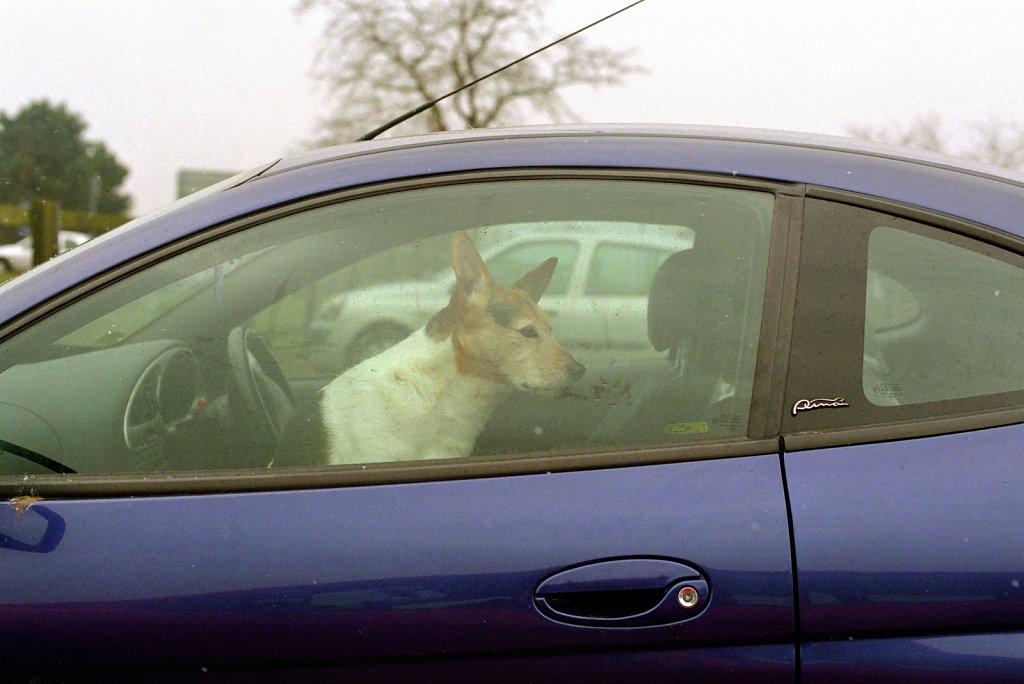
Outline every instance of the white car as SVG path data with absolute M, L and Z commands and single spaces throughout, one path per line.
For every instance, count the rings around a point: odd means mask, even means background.
M 549 257 L 559 257 L 558 265 L 540 304 L 551 320 L 555 335 L 564 346 L 587 352 L 648 350 L 646 314 L 648 288 L 656 270 L 670 254 L 693 247 L 693 232 L 686 228 L 601 222 L 575 223 L 547 222 L 538 226 L 522 225 L 489 228 L 486 235 L 471 234 L 496 281 L 508 285 Z M 455 280 L 450 266 L 426 280 L 402 281 L 350 290 L 327 300 L 314 314 L 309 330 L 319 349 L 318 362 L 323 366 L 344 369 L 387 348 L 422 326 L 447 303 Z
M 32 267 L 33 253 L 33 240 L 31 235 L 13 243 L 0 246 L 0 272 L 9 273 L 26 271 Z M 89 240 L 92 236 L 84 233 L 73 231 L 58 231 L 58 252 L 63 252 L 79 245 Z

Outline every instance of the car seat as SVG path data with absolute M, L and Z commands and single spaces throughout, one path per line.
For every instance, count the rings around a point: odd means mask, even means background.
M 647 373 L 634 387 L 631 400 L 611 409 L 591 438 L 592 445 L 650 444 L 669 440 L 737 435 L 745 432 L 749 399 L 737 385 L 737 372 L 744 351 L 740 347 L 749 275 L 749 264 L 742 256 L 742 243 L 730 242 L 729 231 L 717 232 L 709 229 L 698 235 L 692 248 L 671 254 L 654 275 L 648 297 L 647 316 L 647 336 L 656 351 L 665 353 L 662 364 Z M 757 344 L 755 332 L 751 344 Z

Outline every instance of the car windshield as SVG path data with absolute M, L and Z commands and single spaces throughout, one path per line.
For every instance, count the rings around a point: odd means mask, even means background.
M 242 265 L 250 262 L 266 252 L 267 248 L 240 257 L 188 276 L 161 289 L 146 294 L 75 330 L 57 341 L 58 345 L 87 349 L 95 349 L 113 346 L 128 338 L 206 289 L 212 289 L 214 298 L 219 298 L 224 276 Z

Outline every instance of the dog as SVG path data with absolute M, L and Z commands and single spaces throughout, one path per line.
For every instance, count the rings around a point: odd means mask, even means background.
M 558 260 L 552 256 L 507 288 L 494 280 L 469 237 L 459 230 L 450 242 L 450 258 L 456 281 L 448 304 L 425 325 L 398 344 L 356 365 L 329 383 L 312 404 L 293 418 L 282 444 L 285 450 L 317 452 L 317 463 L 339 464 L 466 457 L 502 395 L 513 389 L 535 392 L 567 388 L 581 378 L 586 369 L 554 339 L 549 320 L 536 304 L 548 285 Z M 279 452 L 278 462 L 295 461 L 297 456 L 308 464 L 309 455 Z M 303 430 L 305 438 L 298 441 L 286 439 L 292 430 Z

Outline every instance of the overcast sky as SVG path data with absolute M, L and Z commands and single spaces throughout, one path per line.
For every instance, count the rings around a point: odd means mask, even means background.
M 619 88 L 572 90 L 566 97 L 581 119 L 589 122 L 630 121 L 747 126 L 843 134 L 851 124 L 903 129 L 920 118 L 937 117 L 954 150 L 970 146 L 974 126 L 990 122 L 1024 123 L 1024 3 L 982 0 L 965 2 L 891 0 L 842 3 L 811 1 L 648 0 L 589 33 L 587 40 L 617 48 L 637 47 L 637 60 L 650 71 Z M 325 112 L 326 97 L 309 75 L 323 21 L 319 14 L 295 15 L 294 0 L 0 0 L 5 39 L 0 42 L 0 111 L 12 114 L 36 98 L 64 103 L 88 122 L 87 138 L 103 141 L 132 170 L 125 187 L 135 200 L 134 213 L 148 212 L 173 199 L 178 168 L 246 169 L 302 147 Z M 550 0 L 547 21 L 554 38 L 625 4 L 626 0 Z M 368 130 L 397 113 L 382 113 L 379 121 L 367 121 Z

